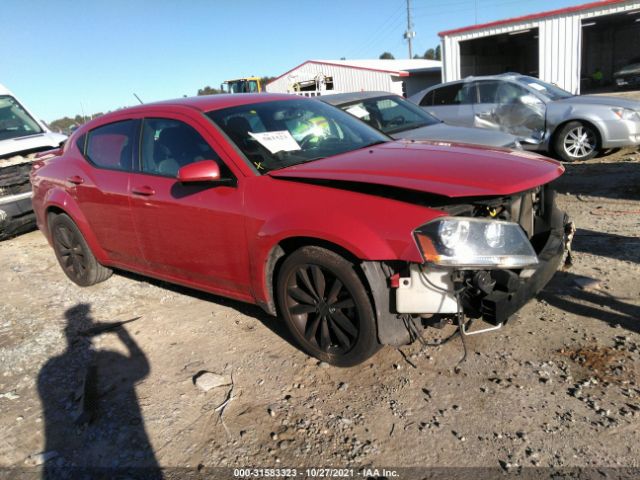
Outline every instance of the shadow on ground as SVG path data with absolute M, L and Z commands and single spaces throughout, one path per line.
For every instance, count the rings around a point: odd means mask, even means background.
M 125 470 L 128 478 L 163 478 L 147 435 L 135 387 L 141 381 L 149 374 L 150 366 L 144 353 L 129 334 L 124 322 L 98 323 L 93 318 L 90 304 L 79 304 L 65 311 L 67 347 L 63 353 L 49 359 L 41 369 L 38 378 L 38 391 L 41 399 L 45 432 L 45 461 L 42 478 L 114 478 Z M 114 351 L 96 350 L 92 340 L 99 335 L 117 335 L 127 353 L 123 354 Z
M 624 161 L 624 158 L 637 155 L 637 151 L 627 149 L 605 157 L 606 161 L 595 161 L 572 163 L 565 163 L 565 174 L 553 183 L 558 193 L 609 198 L 617 200 L 616 204 L 620 204 L 620 200 L 640 200 L 640 172 L 637 162 Z M 607 204 L 602 207 L 615 210 L 620 208 L 612 208 L 612 204 Z
M 256 319 L 296 349 L 300 348 L 286 326 L 283 320 L 279 318 L 271 316 L 259 307 L 255 305 L 234 300 L 209 293 L 151 278 L 126 271 L 117 270 L 117 273 L 122 276 L 140 282 L 144 282 L 169 291 L 219 305 L 231 308 L 246 316 Z
M 631 298 L 620 298 L 601 290 L 584 290 L 578 287 L 576 280 L 583 277 L 567 272 L 559 272 L 538 296 L 554 307 L 575 315 L 594 318 L 613 326 L 620 326 L 632 332 L 640 333 L 640 306 L 626 302 Z
M 608 233 L 578 228 L 571 247 L 574 251 L 612 258 L 617 260 L 628 261 L 640 264 L 640 237 L 634 237 Z

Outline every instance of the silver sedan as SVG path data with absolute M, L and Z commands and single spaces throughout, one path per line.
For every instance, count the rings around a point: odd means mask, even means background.
M 434 86 L 408 98 L 428 112 L 451 124 L 478 127 L 511 133 L 519 137 L 525 149 L 554 152 L 565 161 L 588 160 L 604 149 L 640 145 L 640 102 L 621 98 L 595 95 L 576 96 L 557 87 L 532 77 L 516 74 L 503 74 L 493 76 L 469 77 L 464 80 Z
M 400 96 L 386 92 L 357 92 L 341 94 L 325 95 L 317 98 L 326 103 L 338 107 L 396 139 L 423 140 L 473 144 L 495 147 L 522 149 L 517 137 L 503 132 L 448 125 L 409 102 Z

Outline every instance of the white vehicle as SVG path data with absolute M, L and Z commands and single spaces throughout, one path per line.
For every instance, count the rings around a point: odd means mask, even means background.
M 32 228 L 35 224 L 31 203 L 31 186 L 29 182 L 29 174 L 34 153 L 57 148 L 66 141 L 67 137 L 50 131 L 45 124 L 37 120 L 18 100 L 8 89 L 0 84 L 0 240 L 10 237 Z

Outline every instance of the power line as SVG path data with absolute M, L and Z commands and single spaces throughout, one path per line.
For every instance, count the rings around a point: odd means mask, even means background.
M 397 7 L 393 14 L 387 17 L 383 23 L 377 28 L 373 30 L 374 34 L 368 38 L 365 42 L 361 44 L 361 47 L 356 50 L 352 50 L 355 58 L 363 52 L 368 50 L 376 41 L 380 39 L 383 31 L 387 31 L 389 26 L 393 24 L 397 24 L 397 20 L 402 18 L 401 15 L 405 7 Z

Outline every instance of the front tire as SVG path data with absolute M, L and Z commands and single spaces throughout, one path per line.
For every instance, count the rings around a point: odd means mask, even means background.
M 554 150 L 561 159 L 567 162 L 582 161 L 589 160 L 597 155 L 600 147 L 598 134 L 594 127 L 579 121 L 571 121 L 564 125 L 556 134 L 554 140 Z
M 372 356 L 380 347 L 377 338 L 375 316 L 367 291 L 357 273 L 353 264 L 338 254 L 320 247 L 309 246 L 298 249 L 285 259 L 279 271 L 277 281 L 277 299 L 280 312 L 292 334 L 305 352 L 319 359 L 335 366 L 346 367 L 357 365 Z
M 50 220 L 50 230 L 54 251 L 60 265 L 67 277 L 79 286 L 90 286 L 108 279 L 112 275 L 112 270 L 100 264 L 92 253 L 79 229 L 70 217 L 65 214 L 54 215 Z

